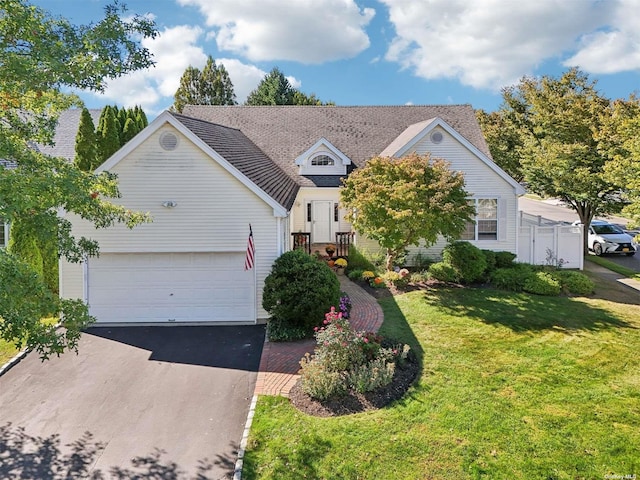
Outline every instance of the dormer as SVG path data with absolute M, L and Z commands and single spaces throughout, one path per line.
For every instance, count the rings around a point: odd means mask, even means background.
M 295 164 L 299 166 L 299 175 L 346 175 L 347 171 L 347 166 L 351 164 L 351 160 L 327 140 L 323 137 L 312 146 L 295 159 Z

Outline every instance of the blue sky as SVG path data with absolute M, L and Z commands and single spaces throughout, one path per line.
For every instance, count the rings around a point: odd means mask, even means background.
M 599 90 L 610 98 L 625 98 L 640 88 L 640 0 L 185 0 L 123 0 L 130 12 L 154 17 L 160 34 L 157 39 L 144 42 L 155 57 L 156 67 L 111 82 L 103 95 L 79 92 L 88 107 L 97 108 L 114 103 L 120 106 L 141 105 L 152 116 L 169 107 L 183 71 L 189 64 L 202 68 L 210 54 L 229 71 L 240 104 L 270 69 L 277 66 L 299 90 L 342 105 L 469 104 L 492 112 L 501 103 L 500 88 L 516 83 L 523 75 L 559 75 L 571 66 L 577 66 L 598 82 Z M 80 24 L 100 20 L 106 0 L 31 0 L 33 4 Z

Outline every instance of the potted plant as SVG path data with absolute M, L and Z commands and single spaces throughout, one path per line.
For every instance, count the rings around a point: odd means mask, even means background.
M 328 244 L 325 248 L 325 250 L 327 254 L 330 257 L 332 257 L 336 249 L 335 245 L 333 244 Z
M 344 274 L 344 270 L 346 267 L 348 263 L 345 258 L 338 258 L 334 263 L 334 264 L 336 268 L 336 272 L 339 276 Z

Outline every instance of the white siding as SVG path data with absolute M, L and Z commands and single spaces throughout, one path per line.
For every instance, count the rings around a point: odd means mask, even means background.
M 60 259 L 59 264 L 59 293 L 61 298 L 68 299 L 77 299 L 84 300 L 83 263 L 71 263 L 63 259 Z
M 258 307 L 258 318 L 266 318 L 267 314 L 261 307 L 264 281 L 278 255 L 278 219 L 274 217 L 273 209 L 169 124 L 159 129 L 110 171 L 118 174 L 122 197 L 113 201 L 135 211 L 149 212 L 153 219 L 152 223 L 140 225 L 131 230 L 121 225 L 99 230 L 86 222 L 70 216 L 76 236 L 84 235 L 98 241 L 102 253 L 148 252 L 231 252 L 245 249 L 250 225 L 253 229 L 256 252 Z M 172 131 L 179 139 L 178 149 L 172 151 L 164 151 L 157 141 L 164 131 Z M 163 208 L 162 203 L 168 201 L 177 202 L 176 208 Z M 77 291 L 71 286 L 67 288 L 65 275 L 64 291 Z

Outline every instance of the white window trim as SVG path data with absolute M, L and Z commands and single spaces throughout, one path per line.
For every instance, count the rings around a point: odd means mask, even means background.
M 472 242 L 492 242 L 500 241 L 503 237 L 504 225 L 501 225 L 501 215 L 504 216 L 504 211 L 506 207 L 503 200 L 499 197 L 475 197 L 468 200 L 474 202 L 475 214 L 473 218 L 474 228 L 474 239 L 460 239 L 462 240 Z M 479 221 L 482 220 L 478 218 L 478 206 L 480 200 L 495 200 L 496 204 L 496 219 L 495 217 L 496 227 L 496 238 L 479 238 Z M 482 219 L 485 220 L 493 220 L 495 219 Z
M 7 223 L 2 222 L 1 224 L 0 222 L 0 228 L 4 229 L 3 230 L 4 236 L 4 243 L 0 243 L 0 248 L 6 248 L 8 244 L 9 240 L 9 224 Z

